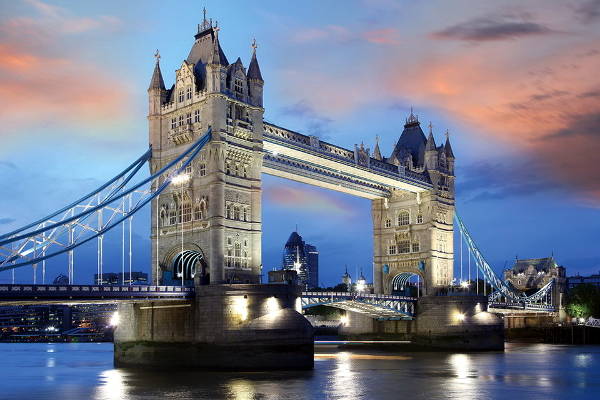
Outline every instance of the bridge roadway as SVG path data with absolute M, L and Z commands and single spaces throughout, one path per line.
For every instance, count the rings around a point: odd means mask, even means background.
M 108 303 L 122 301 L 161 301 L 193 299 L 195 295 L 194 287 L 137 285 L 55 285 L 5 284 L 0 286 L 0 305 L 33 305 L 43 303 L 54 303 L 71 304 L 80 303 Z M 342 292 L 302 292 L 301 302 L 303 309 L 321 305 L 326 305 L 350 311 L 366 314 L 374 318 L 382 320 L 413 319 L 417 298 L 403 296 Z

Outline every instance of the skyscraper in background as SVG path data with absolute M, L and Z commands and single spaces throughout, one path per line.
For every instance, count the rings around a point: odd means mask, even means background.
M 297 272 L 299 284 L 306 288 L 313 288 L 318 286 L 318 250 L 314 245 L 306 244 L 300 235 L 295 231 L 290 236 L 284 247 L 283 256 L 283 269 L 292 269 Z

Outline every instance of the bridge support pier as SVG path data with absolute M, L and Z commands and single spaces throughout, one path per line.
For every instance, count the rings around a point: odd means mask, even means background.
M 121 323 L 115 330 L 114 357 L 116 367 L 180 368 L 185 367 L 218 370 L 254 370 L 313 369 L 313 330 L 310 324 L 295 308 L 299 300 L 300 292 L 296 286 L 282 285 L 237 284 L 197 286 L 195 300 L 176 302 L 149 302 L 121 304 L 118 310 Z

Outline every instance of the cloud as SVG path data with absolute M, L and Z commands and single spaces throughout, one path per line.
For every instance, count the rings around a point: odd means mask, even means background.
M 3 225 L 12 223 L 16 221 L 17 220 L 13 218 L 3 217 L 5 218 L 0 218 L 0 225 Z
M 356 211 L 348 204 L 339 199 L 336 194 L 323 191 L 308 186 L 303 188 L 285 185 L 265 185 L 263 188 L 263 194 L 266 200 L 280 207 L 287 208 L 297 211 L 316 213 L 326 216 L 349 217 L 356 215 Z
M 0 161 L 0 167 L 3 167 L 15 170 L 17 169 L 17 167 L 14 163 L 6 161 Z
M 481 17 L 454 25 L 440 31 L 434 32 L 429 36 L 435 39 L 444 39 L 474 42 L 494 41 L 512 39 L 523 37 L 552 34 L 557 32 L 543 25 L 529 21 L 517 20 L 504 17 Z
M 306 127 L 306 134 L 317 136 L 323 140 L 327 138 L 332 120 L 319 114 L 310 106 L 306 100 L 303 100 L 283 108 L 281 111 L 281 115 L 294 117 L 300 119 Z
M 38 13 L 33 17 L 14 17 L 0 21 L 0 118 L 4 128 L 17 128 L 21 130 L 25 127 L 40 125 L 47 126 L 49 120 L 58 126 L 72 125 L 88 127 L 114 123 L 127 117 L 130 101 L 127 86 L 111 75 L 109 70 L 83 60 L 79 53 L 79 46 L 85 46 L 84 42 L 67 44 L 65 36 L 103 29 L 114 29 L 119 23 L 117 18 L 106 16 L 91 18 L 73 16 L 65 9 L 36 0 L 27 0 Z
M 359 42 L 365 42 L 383 45 L 394 45 L 399 43 L 398 37 L 399 33 L 397 29 L 393 28 L 383 28 L 368 30 L 360 30 L 350 29 L 344 26 L 336 25 L 327 25 L 327 26 L 316 28 L 303 28 L 293 33 L 291 37 L 292 42 L 299 43 L 305 43 L 319 41 L 331 41 L 337 43 L 347 43 L 352 41 Z
M 600 19 L 600 0 L 588 0 L 575 7 L 575 12 L 579 19 L 583 22 L 587 24 L 591 23 L 599 19 Z

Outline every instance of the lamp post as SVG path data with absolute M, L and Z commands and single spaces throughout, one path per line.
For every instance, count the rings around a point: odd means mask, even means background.
M 172 178 L 172 182 L 176 185 L 180 186 L 181 190 L 180 207 L 181 232 L 181 251 L 180 255 L 181 275 L 181 280 L 182 288 L 184 285 L 184 273 L 183 258 L 184 244 L 183 225 L 184 221 L 183 216 L 183 206 L 184 186 L 190 179 L 190 174 L 182 173 L 177 175 Z

